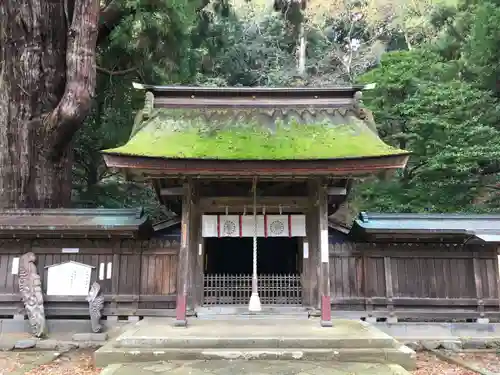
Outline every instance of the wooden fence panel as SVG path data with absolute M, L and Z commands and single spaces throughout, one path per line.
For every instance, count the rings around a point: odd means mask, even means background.
M 334 245 L 330 245 L 330 268 L 331 290 L 331 295 L 335 297 L 357 297 L 363 294 L 363 259 L 361 255 L 355 252 L 355 247 L 348 243 L 344 244 L 338 243 Z
M 142 265 L 141 266 L 142 271 L 141 280 L 141 294 L 148 295 L 167 295 L 176 293 L 177 263 L 177 254 L 145 254 L 141 258 Z
M 499 298 L 498 279 L 498 261 L 495 257 L 490 259 L 478 259 L 480 273 L 479 274 L 480 279 L 481 277 L 481 282 L 483 290 L 483 298 L 487 298 L 494 299 Z
M 70 261 L 78 262 L 92 266 L 91 282 L 98 281 L 105 296 L 104 316 L 157 315 L 167 316 L 174 315 L 178 248 L 161 248 L 162 242 L 152 241 L 154 247 L 150 249 L 150 243 L 142 241 L 89 241 L 52 240 L 50 241 L 41 241 L 23 246 L 9 246 L 0 249 L 0 316 L 10 316 L 24 312 L 18 288 L 18 276 L 12 274 L 12 260 L 29 251 L 33 251 L 37 259 L 37 267 L 41 280 L 44 293 L 46 316 L 51 317 L 67 317 L 88 316 L 88 304 L 85 300 L 85 296 L 46 296 L 47 286 L 48 266 Z M 64 247 L 69 248 L 80 248 L 78 253 L 61 253 Z M 101 266 L 104 272 L 100 274 Z
M 496 320 L 500 319 L 500 310 L 498 265 L 496 249 L 489 247 L 470 246 L 465 248 L 460 244 L 453 245 L 433 244 L 398 244 L 336 243 L 330 247 L 330 268 L 332 307 L 338 313 L 344 312 L 348 315 L 354 312 L 356 317 L 394 317 L 414 319 L 462 319 L 488 317 Z
M 465 258 L 461 259 L 453 259 L 451 253 L 449 258 L 442 258 L 438 259 L 419 257 L 413 257 L 407 253 L 400 256 L 391 258 L 391 267 L 390 271 L 393 276 L 393 288 L 395 297 L 428 298 L 475 298 L 475 292 L 473 260 Z

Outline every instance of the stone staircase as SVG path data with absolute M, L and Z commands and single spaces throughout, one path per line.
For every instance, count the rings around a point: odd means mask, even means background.
M 236 320 L 257 319 L 261 320 L 284 319 L 304 320 L 309 319 L 310 311 L 303 307 L 289 306 L 282 306 L 278 307 L 270 306 L 263 306 L 261 311 L 257 313 L 252 313 L 248 311 L 248 306 L 215 306 L 213 307 L 198 307 L 195 312 L 198 319 L 203 320 Z
M 370 372 L 333 372 L 337 374 L 369 374 L 376 373 L 373 366 L 385 366 L 385 374 L 406 374 L 416 366 L 415 352 L 386 334 L 364 322 L 352 320 L 334 320 L 334 326 L 330 328 L 321 327 L 318 319 L 244 319 L 240 315 L 239 319 L 219 320 L 190 319 L 188 328 L 173 327 L 172 320 L 161 318 L 151 318 L 140 321 L 95 353 L 96 367 L 110 366 L 108 370 L 119 368 L 122 372 L 127 368 L 150 367 L 160 363 L 167 367 L 172 363 L 180 363 L 183 367 L 190 363 L 201 364 L 206 367 L 210 361 L 251 362 L 255 365 L 273 362 L 287 366 L 292 362 L 312 363 L 320 367 L 319 363 L 328 363 L 332 366 L 371 368 Z

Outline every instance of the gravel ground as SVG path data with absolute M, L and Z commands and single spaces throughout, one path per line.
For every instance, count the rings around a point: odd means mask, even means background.
M 467 362 L 490 371 L 494 373 L 500 373 L 500 353 L 476 354 L 466 354 L 460 353 L 458 357 Z
M 28 366 L 35 361 L 41 357 L 41 353 L 31 352 L 20 352 L 16 353 L 12 352 L 0 352 L 0 375 L 4 375 L 9 374 L 17 370 L 20 370 L 24 367 Z
M 95 369 L 92 364 L 92 351 L 86 351 L 80 350 L 64 354 L 51 363 L 46 365 L 39 366 L 28 371 L 22 372 L 22 370 L 41 357 L 43 353 L 37 352 L 0 352 L 0 375 L 7 375 L 15 372 L 27 375 L 97 375 L 101 373 L 100 369 Z
M 435 355 L 428 353 L 417 353 L 417 370 L 412 372 L 413 375 L 477 375 L 477 373 L 460 366 L 450 364 L 439 359 Z M 500 355 L 495 353 L 475 354 L 467 354 L 462 353 L 458 354 L 452 354 L 463 360 L 478 367 L 483 368 L 495 373 L 500 372 Z
M 92 351 L 86 351 L 80 350 L 64 354 L 53 362 L 51 364 L 40 366 L 25 373 L 25 375 L 100 375 L 101 369 L 95 369 L 92 364 Z M 428 353 L 418 353 L 417 358 L 418 366 L 417 370 L 413 371 L 411 375 L 477 375 L 476 373 L 459 366 L 449 364 Z M 38 357 L 38 353 L 21 353 L 5 352 L 0 354 L 0 375 L 6 375 L 20 369 L 28 363 Z M 460 358 L 466 361 L 487 369 L 493 372 L 500 372 L 500 355 L 487 353 L 489 354 L 459 354 Z
M 93 367 L 92 360 L 92 351 L 85 351 L 81 350 L 79 351 L 72 351 L 61 356 L 53 362 L 49 364 L 41 366 L 26 373 L 25 375 L 98 375 L 102 371 Z

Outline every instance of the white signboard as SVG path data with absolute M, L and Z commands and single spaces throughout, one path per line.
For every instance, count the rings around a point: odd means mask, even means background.
M 91 272 L 93 267 L 85 264 L 69 261 L 69 262 L 48 266 L 47 289 L 47 295 L 58 296 L 87 296 L 89 291 L 90 286 Z

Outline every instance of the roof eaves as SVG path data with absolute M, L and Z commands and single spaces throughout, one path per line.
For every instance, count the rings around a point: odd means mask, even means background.
M 419 214 L 417 213 L 374 213 L 360 212 L 358 220 L 365 223 L 370 221 L 399 220 L 422 220 L 426 221 L 431 220 L 476 220 L 480 221 L 489 220 L 500 220 L 500 215 L 489 214 L 485 215 L 477 214 L 460 214 L 438 213 Z
M 4 217 L 0 226 L 0 237 L 5 238 L 108 238 L 112 237 L 129 238 L 135 238 L 147 236 L 152 233 L 152 227 L 149 218 L 141 207 L 137 209 L 38 209 L 16 210 L 0 210 L 0 218 Z

